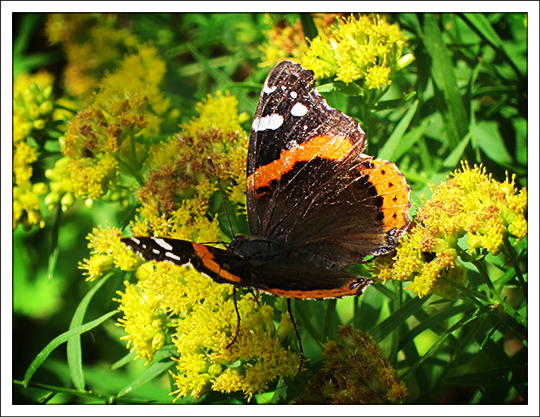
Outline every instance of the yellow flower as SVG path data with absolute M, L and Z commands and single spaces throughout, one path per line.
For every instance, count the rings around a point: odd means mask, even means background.
M 304 36 L 299 18 L 292 27 L 286 20 L 274 21 L 272 16 L 268 14 L 265 17 L 265 23 L 271 28 L 264 33 L 269 41 L 258 48 L 264 53 L 265 61 L 259 64 L 260 67 L 273 66 L 281 60 L 288 58 L 298 59 L 301 55 L 302 51 L 302 46 L 304 42 Z
M 407 388 L 397 377 L 394 369 L 382 354 L 381 350 L 370 336 L 352 328 L 351 326 L 342 326 L 338 332 L 339 342 L 330 341 L 326 343 L 322 354 L 324 361 L 324 368 L 313 378 L 308 387 L 306 395 L 297 399 L 296 403 L 317 404 L 365 404 L 402 403 L 407 395 Z
M 136 54 L 126 56 L 116 71 L 107 74 L 99 83 L 99 91 L 93 98 L 93 102 L 90 106 L 78 113 L 76 118 L 71 121 L 63 141 L 62 153 L 71 160 L 65 168 L 69 179 L 66 190 L 81 198 L 98 199 L 108 194 L 109 200 L 124 202 L 127 196 L 126 190 L 117 186 L 119 165 L 123 172 L 132 176 L 138 174 L 139 162 L 146 156 L 146 147 L 141 143 L 136 142 L 137 138 L 149 138 L 157 135 L 161 121 L 159 115 L 168 108 L 169 102 L 163 95 L 159 86 L 166 70 L 164 62 L 157 56 L 157 52 L 153 47 L 141 46 Z
M 120 240 L 122 234 L 119 228 L 109 227 L 105 230 L 100 225 L 98 228 L 94 228 L 87 238 L 89 242 L 88 246 L 91 250 L 91 257 L 79 263 L 79 268 L 87 271 L 83 274 L 88 276 L 87 280 L 94 280 L 102 276 L 104 272 L 111 269 L 115 266 L 123 270 L 128 271 L 135 270 L 142 263 L 141 259 L 126 247 Z
M 20 224 L 28 231 L 36 224 L 43 228 L 45 224 L 41 213 L 39 196 L 47 192 L 47 185 L 41 182 L 32 184 L 31 179 L 33 172 L 33 164 L 38 160 L 39 150 L 35 147 L 36 140 L 40 142 L 49 139 L 44 133 L 44 128 L 52 118 L 53 107 L 52 92 L 54 77 L 45 71 L 41 71 L 34 75 L 22 74 L 14 82 L 13 113 L 13 228 Z
M 49 14 L 45 23 L 45 34 L 50 44 L 62 43 L 66 55 L 67 63 L 64 75 L 66 89 L 73 96 L 81 98 L 85 101 L 90 98 L 105 70 L 111 70 L 121 56 L 137 43 L 136 37 L 126 28 L 118 28 L 116 15 L 112 14 Z
M 515 188 L 514 179 L 507 178 L 503 184 L 492 179 L 491 175 L 487 175 L 485 168 L 475 166 L 472 170 L 465 161 L 460 169 L 453 173 L 453 177 L 442 183 L 434 190 L 430 201 L 426 201 L 417 211 L 416 223 L 402 239 L 391 264 L 388 256 L 376 259 L 373 269 L 375 279 L 384 280 L 393 279 L 411 282 L 408 288 L 421 297 L 431 293 L 438 293 L 450 298 L 452 293 L 448 287 L 438 282 L 439 275 L 462 285 L 466 277 L 466 270 L 458 261 L 458 253 L 464 250 L 458 246 L 459 239 L 466 235 L 468 247 L 466 251 L 472 255 L 478 250 L 484 250 L 495 255 L 499 253 L 506 237 L 512 235 L 519 240 L 527 235 L 527 222 L 525 217 L 527 206 L 527 190 L 523 189 L 519 191 Z
M 361 16 L 357 19 L 353 17 L 338 19 L 339 24 L 338 28 L 333 30 L 326 28 L 321 29 L 318 35 L 305 50 L 302 59 L 303 66 L 314 71 L 316 78 L 334 77 L 347 84 L 360 81 L 364 77 L 367 88 L 372 89 L 390 85 L 390 74 L 398 71 L 413 61 L 410 54 L 407 59 L 403 59 L 402 54 L 407 38 L 403 36 L 397 25 L 391 25 L 377 15 Z
M 262 302 L 257 303 L 251 295 L 239 297 L 238 308 L 242 317 L 239 335 L 235 342 L 229 347 L 236 330 L 237 318 L 232 298 L 232 287 L 215 283 L 189 267 L 180 267 L 163 262 L 143 264 L 145 271 L 135 285 L 126 282 L 125 292 L 119 292 L 120 309 L 124 314 L 119 323 L 127 333 L 123 338 L 133 350 L 148 363 L 166 340 L 171 340 L 177 350 L 176 367 L 171 373 L 177 388 L 172 394 L 177 398 L 189 395 L 197 399 L 209 390 L 229 393 L 239 391 L 244 393 L 248 398 L 266 388 L 268 383 L 277 378 L 296 375 L 299 364 L 299 356 L 282 347 L 277 339 L 273 320 L 274 310 Z

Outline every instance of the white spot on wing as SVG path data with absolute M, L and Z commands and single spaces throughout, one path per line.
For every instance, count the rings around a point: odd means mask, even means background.
M 292 108 L 290 112 L 292 116 L 299 117 L 304 116 L 308 111 L 307 107 L 304 104 L 300 103 L 296 103 Z
M 289 93 L 291 98 L 296 99 L 298 96 L 298 94 L 294 91 L 292 91 Z
M 181 258 L 176 255 L 172 254 L 174 253 L 168 252 L 166 254 L 165 252 L 165 257 L 167 257 L 175 260 L 180 262 L 181 260 Z
M 263 88 L 263 92 L 266 94 L 269 94 L 273 92 L 277 89 L 277 86 L 267 87 L 269 86 L 265 84 Z
M 162 239 L 154 239 L 154 242 L 162 248 L 168 251 L 170 251 L 174 248 L 164 240 Z
M 284 86 L 279 87 L 284 91 L 287 89 L 287 88 L 288 87 Z
M 140 245 L 141 241 L 140 243 L 140 240 L 134 237 L 132 237 L 131 240 L 132 241 L 137 245 Z
M 255 131 L 263 131 L 268 129 L 272 130 L 276 130 L 282 125 L 284 120 L 283 116 L 275 113 L 261 118 L 258 120 L 255 119 L 252 128 Z

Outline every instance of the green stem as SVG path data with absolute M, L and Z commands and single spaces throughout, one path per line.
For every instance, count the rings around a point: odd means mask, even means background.
M 480 260 L 472 260 L 471 263 L 476 266 L 477 269 L 487 285 L 493 297 L 496 299 L 497 303 L 498 303 L 502 304 L 503 302 L 498 292 L 495 288 L 492 281 L 491 280 L 484 265 L 483 258 Z
M 524 294 L 526 302 L 528 301 L 528 294 L 527 285 L 522 273 L 519 263 L 515 255 L 514 249 L 512 245 L 507 236 L 504 236 L 503 240 L 506 251 L 512 262 L 513 266 L 515 272 Z
M 490 289 L 490 290 L 496 301 L 496 303 L 492 303 L 494 308 L 495 307 L 501 306 L 506 313 L 516 320 L 516 322 L 525 326 L 528 327 L 527 319 L 523 318 L 519 313 L 504 301 L 496 290 L 491 280 L 488 275 L 484 265 L 483 260 L 475 260 L 471 261 L 476 267 L 486 283 Z

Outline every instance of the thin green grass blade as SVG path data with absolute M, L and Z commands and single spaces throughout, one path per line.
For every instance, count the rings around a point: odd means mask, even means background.
M 108 395 L 104 395 L 96 393 L 85 391 L 80 391 L 73 389 L 50 385 L 42 384 L 38 383 L 26 384 L 22 381 L 14 380 L 14 384 L 19 384 L 25 386 L 23 387 L 47 390 L 53 393 L 59 393 L 71 395 L 75 396 L 89 400 L 99 400 L 107 404 L 112 404 L 116 403 L 125 404 L 147 404 L 150 402 L 147 400 L 140 400 L 136 399 L 122 398 L 119 402 L 116 397 Z
M 433 119 L 430 117 L 423 120 L 420 125 L 416 127 L 404 134 L 396 147 L 393 151 L 391 161 L 397 161 L 400 157 L 406 153 L 423 137 L 430 126 L 433 122 Z
M 26 388 L 32 376 L 43 363 L 54 349 L 71 338 L 93 329 L 119 312 L 116 310 L 108 313 L 90 322 L 72 329 L 60 335 L 51 341 L 36 357 L 30 365 L 26 373 L 23 382 L 23 384 Z
M 379 344 L 382 341 L 393 332 L 397 330 L 399 326 L 403 323 L 417 311 L 421 308 L 430 297 L 421 298 L 417 297 L 412 299 L 407 302 L 400 308 L 393 313 L 386 319 L 373 328 L 369 332 Z
M 478 372 L 465 374 L 457 376 L 446 378 L 445 381 L 454 384 L 480 386 L 518 385 L 524 384 L 528 384 L 528 366 L 509 366 Z
M 456 146 L 462 138 L 466 135 L 469 124 L 467 112 L 464 106 L 455 74 L 450 52 L 446 46 L 443 40 L 442 34 L 439 29 L 437 18 L 432 14 L 426 14 L 424 17 L 424 33 L 423 42 L 432 60 L 431 76 L 434 82 L 437 105 L 445 121 L 445 130 L 447 134 L 450 148 Z
M 384 159 L 391 161 L 395 161 L 396 159 L 395 154 L 396 150 L 403 147 L 402 139 L 414 116 L 415 115 L 419 105 L 419 101 L 415 100 L 405 115 L 400 121 L 380 151 L 378 155 L 379 158 Z M 409 148 L 401 150 L 403 154 Z
M 472 136 L 472 132 L 468 132 L 463 139 L 461 139 L 459 143 L 448 156 L 443 162 L 442 166 L 448 168 L 454 168 L 458 165 L 459 161 L 463 159 L 463 155 L 469 143 Z
M 441 313 L 435 315 L 427 319 L 422 321 L 413 329 L 402 338 L 399 344 L 398 349 L 399 350 L 403 349 L 406 345 L 413 341 L 415 337 L 416 337 L 424 331 L 429 329 L 434 331 L 437 335 L 438 332 L 433 329 L 439 324 L 443 322 L 449 318 L 454 316 L 471 310 L 471 306 L 465 304 L 463 305 L 456 306 L 446 310 L 441 311 Z
M 116 397 L 121 397 L 140 387 L 149 382 L 169 369 L 175 365 L 175 361 L 167 360 L 166 361 L 154 363 L 147 368 L 144 373 L 127 386 L 120 390 Z
M 413 365 L 408 368 L 399 378 L 402 379 L 407 375 L 412 372 L 416 369 L 434 353 L 444 341 L 447 337 L 460 328 L 482 316 L 489 310 L 490 306 L 486 306 L 479 309 L 471 316 L 465 317 L 456 323 L 439 336 L 437 340 L 423 356 Z
M 302 26 L 302 30 L 304 34 L 310 41 L 314 39 L 314 38 L 318 36 L 318 30 L 315 24 L 312 16 L 311 13 L 300 13 L 299 15 Z
M 81 340 L 80 334 L 72 338 L 67 341 L 67 360 L 70 371 L 70 374 L 74 385 L 77 390 L 84 390 L 85 383 L 82 365 L 82 359 Z M 94 295 L 112 275 L 112 273 L 110 273 L 97 282 L 84 297 L 77 308 L 69 326 L 70 330 L 78 327 L 83 324 L 83 320 L 89 304 Z

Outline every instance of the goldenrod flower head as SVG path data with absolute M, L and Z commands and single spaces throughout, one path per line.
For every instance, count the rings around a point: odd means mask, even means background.
M 35 143 L 35 139 L 44 138 L 44 129 L 52 116 L 53 109 L 52 92 L 54 77 L 45 71 L 41 71 L 33 75 L 21 74 L 14 83 L 13 118 L 13 228 L 22 223 L 25 230 L 30 230 L 35 224 L 43 228 L 45 224 L 40 208 L 40 201 L 39 196 L 47 192 L 47 185 L 43 183 L 32 184 L 31 179 L 33 172 L 32 164 L 38 160 L 38 150 L 31 145 Z
M 330 341 L 326 343 L 322 354 L 324 361 L 324 367 L 311 382 L 307 390 L 307 396 L 297 399 L 297 403 L 322 404 L 375 404 L 402 403 L 407 395 L 407 388 L 397 377 L 394 369 L 383 355 L 379 347 L 370 336 L 352 328 L 351 326 L 342 326 L 338 333 L 339 338 L 338 342 Z
M 275 336 L 274 311 L 262 302 L 257 303 L 251 295 L 239 297 L 238 306 L 242 318 L 239 336 L 233 345 L 227 348 L 236 331 L 237 319 L 232 298 L 232 287 L 215 283 L 189 267 L 180 267 L 163 262 L 155 263 L 143 263 L 144 277 L 135 284 L 126 283 L 126 290 L 119 293 L 120 310 L 125 314 L 118 322 L 128 333 L 123 339 L 128 341 L 128 346 L 148 363 L 167 340 L 171 340 L 178 353 L 175 371 L 171 372 L 177 388 L 172 394 L 177 398 L 189 395 L 197 399 L 209 390 L 231 393 L 241 391 L 249 398 L 255 393 L 264 390 L 269 382 L 279 377 L 294 376 L 298 370 L 299 360 L 297 355 L 282 347 Z
M 268 40 L 268 42 L 258 47 L 264 54 L 265 60 L 258 65 L 261 67 L 274 66 L 281 60 L 293 58 L 299 59 L 302 53 L 302 47 L 304 43 L 304 36 L 300 19 L 291 27 L 286 20 L 275 21 L 271 15 L 267 14 L 265 17 L 265 23 L 271 28 L 264 32 Z
M 45 26 L 45 34 L 50 44 L 62 43 L 66 55 L 67 63 L 64 75 L 66 90 L 72 95 L 79 98 L 88 99 L 97 86 L 104 71 L 112 69 L 119 58 L 137 43 L 137 38 L 126 28 L 119 28 L 114 14 L 75 14 L 48 14 Z
M 526 211 L 527 207 L 527 189 L 518 191 L 515 187 L 514 178 L 508 178 L 502 183 L 495 181 L 482 166 L 471 169 L 466 162 L 462 162 L 462 170 L 456 170 L 450 179 L 440 184 L 433 192 L 431 200 L 427 201 L 418 209 L 414 226 L 403 236 L 392 264 L 388 256 L 379 258 L 375 261 L 373 277 L 384 281 L 390 279 L 405 281 L 412 281 L 408 288 L 421 297 L 431 293 L 450 295 L 449 289 L 437 282 L 437 276 L 443 276 L 457 283 L 464 283 L 466 276 L 466 270 L 457 260 L 459 253 L 465 249 L 471 255 L 477 250 L 484 250 L 495 255 L 500 252 L 505 236 L 512 235 L 519 240 L 527 235 Z M 460 248 L 459 239 L 466 235 L 468 248 Z
M 142 263 L 140 258 L 127 248 L 120 240 L 122 236 L 120 229 L 114 227 L 105 229 L 100 225 L 98 228 L 94 228 L 87 238 L 89 242 L 88 246 L 91 250 L 91 255 L 89 259 L 85 259 L 79 263 L 79 268 L 86 270 L 87 280 L 94 280 L 102 276 L 104 272 L 109 270 L 116 266 L 121 269 L 127 271 L 135 270 Z
M 238 121 L 239 116 L 237 108 L 238 102 L 235 96 L 230 95 L 228 91 L 224 94 L 218 90 L 215 96 L 209 95 L 196 105 L 196 110 L 199 115 L 190 122 L 181 126 L 188 135 L 193 136 L 213 130 L 219 130 L 224 133 L 228 131 L 235 132 L 240 131 L 241 127 Z
M 224 95 L 218 92 L 215 96 L 210 96 L 197 105 L 197 110 L 200 116 L 183 126 L 184 131 L 166 141 L 149 146 L 147 163 L 151 169 L 145 184 L 137 193 L 143 205 L 140 211 L 142 219 L 131 226 L 133 233 L 152 230 L 155 236 L 172 236 L 183 239 L 198 239 L 204 242 L 216 242 L 221 240 L 217 219 L 210 219 L 206 216 L 209 199 L 216 190 L 216 174 L 220 179 L 225 189 L 228 189 L 230 201 L 245 204 L 245 160 L 247 153 L 247 133 L 240 127 L 236 98 L 228 93 Z M 209 156 L 215 165 L 217 172 L 211 172 L 208 163 Z
M 68 190 L 80 198 L 92 199 L 101 198 L 111 189 L 111 199 L 123 199 L 120 190 L 114 195 L 117 178 L 118 160 L 121 156 L 125 162 L 131 162 L 130 166 L 134 166 L 145 154 L 144 144 L 134 142 L 136 137 L 152 137 L 158 133 L 161 120 L 158 116 L 168 108 L 168 99 L 164 98 L 159 87 L 166 69 L 154 48 L 141 46 L 137 54 L 127 55 L 116 72 L 107 74 L 101 81 L 92 105 L 78 113 L 76 118 L 71 121 L 65 135 L 62 153 L 71 159 L 66 167 L 70 180 L 70 186 Z
M 334 30 L 326 29 L 320 31 L 318 37 L 312 40 L 309 47 L 305 49 L 302 59 L 302 65 L 314 71 L 317 78 L 333 77 L 347 84 L 358 81 L 365 77 L 366 88 L 373 89 L 391 85 L 390 75 L 412 62 L 410 58 L 406 60 L 402 59 L 402 54 L 407 38 L 403 36 L 397 25 L 388 23 L 377 15 L 367 16 L 363 15 L 357 19 L 352 16 L 340 19 L 338 28 Z

